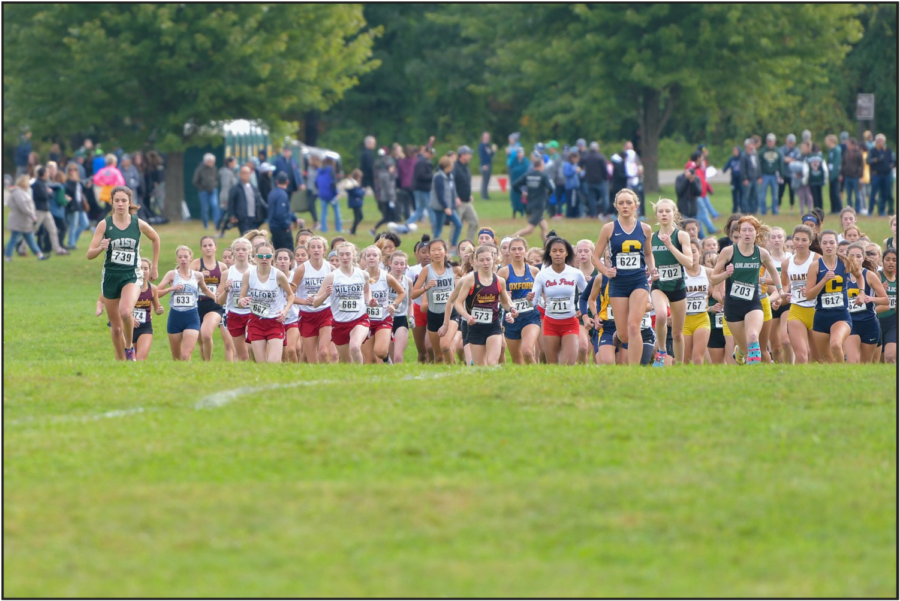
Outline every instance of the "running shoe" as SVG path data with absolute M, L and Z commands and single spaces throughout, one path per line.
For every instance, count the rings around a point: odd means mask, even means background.
M 738 365 L 746 365 L 746 359 L 744 355 L 740 350 L 738 346 L 736 345 L 732 354 L 733 358 Z
M 136 361 L 135 353 L 135 349 L 133 347 L 131 348 L 126 348 L 125 351 L 125 360 L 128 361 Z
M 665 367 L 665 359 L 666 355 L 665 353 L 657 352 L 654 361 L 652 365 L 654 367 Z

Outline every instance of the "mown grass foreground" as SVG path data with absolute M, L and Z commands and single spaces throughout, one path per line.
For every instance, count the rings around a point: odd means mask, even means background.
M 101 265 L 82 257 L 16 260 L 4 270 L 4 595 L 9 596 L 386 596 L 832 596 L 896 597 L 897 432 L 896 373 L 891 366 L 697 367 L 688 369 L 505 367 L 493 370 L 406 365 L 369 367 L 224 364 L 218 346 L 214 363 L 173 364 L 168 356 L 164 319 L 158 319 L 152 359 L 145 364 L 114 364 L 104 320 L 93 316 Z M 198 226 L 164 228 L 163 266 L 171 264 L 176 243 L 198 245 Z

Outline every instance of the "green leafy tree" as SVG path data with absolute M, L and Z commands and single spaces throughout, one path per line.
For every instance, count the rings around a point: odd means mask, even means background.
M 218 137 L 212 123 L 243 117 L 264 122 L 273 132 L 286 131 L 311 109 L 326 110 L 378 63 L 370 59 L 373 38 L 380 32 L 366 28 L 361 5 L 259 4 L 59 4 L 10 4 L 4 12 L 4 124 L 28 124 L 34 131 L 64 136 L 87 133 L 123 144 L 139 145 L 149 142 L 167 154 L 167 212 L 178 214 L 183 196 L 183 150 Z
M 786 101 L 780 89 L 791 86 L 796 90 L 828 79 L 829 71 L 836 68 L 861 34 L 856 5 L 790 4 L 771 5 L 615 4 L 571 5 L 488 5 L 474 15 L 457 6 L 452 17 L 475 48 L 489 55 L 485 89 L 503 99 L 528 98 L 521 121 L 543 135 L 561 130 L 595 136 L 620 135 L 623 124 L 635 123 L 640 141 L 647 190 L 658 190 L 658 142 L 678 106 L 712 112 L 718 118 L 752 126 L 772 116 Z

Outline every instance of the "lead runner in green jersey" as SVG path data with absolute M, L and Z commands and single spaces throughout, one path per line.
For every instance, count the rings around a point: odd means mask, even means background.
M 686 314 L 686 296 L 684 268 L 693 266 L 693 258 L 690 248 L 690 234 L 677 228 L 681 218 L 675 203 L 669 199 L 661 199 L 654 207 L 660 228 L 658 232 L 653 233 L 651 239 L 653 256 L 656 268 L 652 273 L 651 300 L 656 316 L 656 326 L 657 350 L 653 366 L 660 367 L 665 366 L 667 330 L 670 326 L 666 311 L 667 304 L 671 309 L 671 323 L 675 364 L 682 364 L 684 351 L 684 337 L 683 333 Z
M 158 262 L 160 250 L 160 241 L 157 232 L 148 224 L 135 216 L 139 206 L 133 203 L 133 193 L 127 186 L 116 186 L 111 193 L 112 213 L 97 225 L 87 255 L 88 260 L 92 260 L 105 253 L 101 284 L 102 296 L 110 323 L 111 336 L 117 360 L 135 360 L 132 338 L 133 324 L 132 313 L 141 290 L 143 274 L 141 269 L 140 242 L 141 233 L 152 242 L 152 254 L 150 280 L 158 279 Z

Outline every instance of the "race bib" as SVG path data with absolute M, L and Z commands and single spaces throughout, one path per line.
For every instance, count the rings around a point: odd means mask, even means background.
M 741 282 L 734 282 L 732 285 L 730 296 L 737 299 L 746 300 L 753 300 L 755 290 L 755 286 Z
M 128 266 L 133 266 L 135 263 L 135 251 L 113 250 L 111 256 L 111 262 L 116 264 Z
M 341 298 L 339 301 L 339 305 L 338 310 L 344 312 L 358 312 L 360 304 L 360 299 L 356 298 Z
M 513 301 L 513 306 L 519 314 L 527 312 L 533 311 L 533 305 L 526 299 L 517 299 Z
M 651 315 L 648 313 L 643 316 L 641 323 L 641 330 L 650 329 L 652 326 L 652 320 Z
M 566 313 L 571 310 L 571 298 L 559 298 L 557 299 L 547 299 L 547 312 L 557 314 Z
M 614 320 L 614 316 L 612 304 L 608 302 L 607 309 L 607 320 Z
M 723 327 L 724 321 L 723 313 L 716 313 L 715 316 L 714 322 L 715 328 L 720 329 L 724 328 Z
M 269 306 L 267 303 L 257 300 L 253 300 L 250 305 L 251 313 L 261 318 L 269 318 Z
M 194 297 L 190 294 L 181 293 L 173 294 L 172 301 L 172 306 L 178 308 L 189 308 L 194 306 L 193 303 Z
M 640 268 L 640 253 L 633 253 L 618 253 L 616 257 L 616 268 L 623 270 L 632 270 Z
M 147 322 L 147 313 L 146 309 L 140 308 L 134 308 L 133 311 L 133 318 L 142 324 Z
M 795 287 L 791 289 L 791 303 L 797 303 L 797 304 L 807 301 L 803 293 L 803 286 L 801 285 Z
M 826 293 L 821 295 L 821 305 L 823 309 L 844 308 L 844 302 L 843 293 Z
M 476 318 L 476 324 L 490 324 L 493 320 L 493 310 L 481 307 L 474 307 L 472 311 L 472 315 Z
M 896 304 L 897 298 L 896 296 L 893 296 L 889 297 L 889 308 L 892 309 L 896 309 Z
M 692 314 L 698 314 L 703 313 L 707 311 L 707 297 L 696 297 L 692 298 L 686 298 L 687 313 Z
M 659 280 L 662 281 L 674 281 L 682 279 L 682 271 L 680 266 L 662 266 L 658 268 Z
M 218 284 L 207 284 L 207 288 L 215 295 L 217 294 Z
M 434 304 L 446 304 L 449 300 L 451 293 L 450 291 L 438 291 L 433 293 Z
M 861 304 L 858 304 L 855 302 L 857 297 L 856 295 L 851 298 L 847 297 L 850 303 L 849 312 L 853 313 L 866 311 L 867 307 L 865 303 Z
M 368 316 L 371 320 L 380 321 L 385 319 L 385 311 L 384 307 L 379 305 L 379 306 L 366 306 L 366 312 Z

